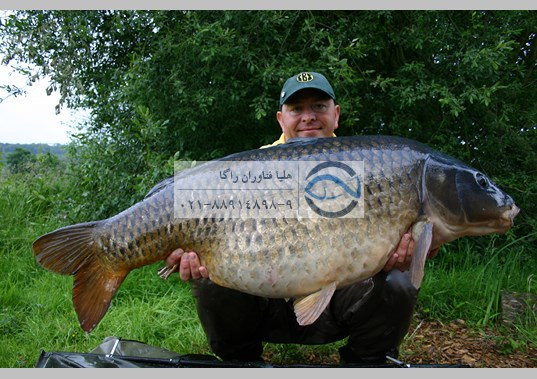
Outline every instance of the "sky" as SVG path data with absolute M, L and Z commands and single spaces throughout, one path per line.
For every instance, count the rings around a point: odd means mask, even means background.
M 0 65 L 0 85 L 14 84 L 25 89 L 28 94 L 15 97 L 9 96 L 5 90 L 0 89 L 0 116 L 0 143 L 19 143 L 23 144 L 32 143 L 63 144 L 69 142 L 69 133 L 76 130 L 72 126 L 82 119 L 82 115 L 64 109 L 56 116 L 55 107 L 59 100 L 59 95 L 56 91 L 47 97 L 46 90 L 49 80 L 43 79 L 36 82 L 31 86 L 26 86 L 25 79 L 10 68 L 4 65 Z

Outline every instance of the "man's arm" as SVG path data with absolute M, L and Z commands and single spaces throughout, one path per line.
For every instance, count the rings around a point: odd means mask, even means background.
M 412 238 L 410 231 L 407 231 L 402 237 L 397 248 L 391 256 L 385 265 L 383 269 L 385 271 L 390 271 L 396 268 L 402 271 L 406 271 L 410 266 L 413 254 L 413 250 L 415 246 L 415 242 Z

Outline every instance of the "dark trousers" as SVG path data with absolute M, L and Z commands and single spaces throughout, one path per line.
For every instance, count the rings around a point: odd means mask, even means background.
M 291 301 L 253 296 L 219 286 L 208 280 L 192 281 L 192 289 L 196 302 L 198 315 L 208 339 L 208 343 L 214 354 L 225 360 L 255 361 L 260 360 L 263 348 L 262 342 L 305 344 L 325 344 L 348 338 L 347 345 L 340 347 L 340 356 L 346 363 L 384 361 L 387 354 L 396 358 L 399 346 L 408 330 L 416 301 L 418 292 L 411 284 L 408 273 L 395 270 L 388 273 L 381 272 L 370 279 L 336 290 L 327 308 L 313 324 L 305 326 L 298 325 Z

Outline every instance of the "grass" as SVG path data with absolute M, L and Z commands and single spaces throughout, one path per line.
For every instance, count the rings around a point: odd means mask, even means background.
M 70 223 L 68 196 L 60 178 L 52 174 L 44 177 L 4 176 L 0 180 L 0 214 L 2 218 L 0 225 L 0 368 L 34 367 L 41 351 L 65 351 L 88 352 L 95 348 L 108 336 L 137 340 L 183 354 L 210 354 L 203 331 L 197 317 L 189 286 L 175 277 L 163 282 L 156 274 L 159 263 L 131 272 L 113 300 L 111 308 L 96 329 L 88 336 L 80 329 L 71 299 L 72 278 L 51 273 L 41 268 L 35 261 L 31 248 L 32 241 L 40 235 Z M 461 239 L 443 248 L 440 256 L 427 263 L 425 279 L 420 294 L 417 310 L 419 317 L 443 320 L 463 319 L 476 327 L 497 327 L 500 289 L 536 293 L 534 280 L 537 269 L 537 260 L 530 250 L 536 235 L 517 237 L 511 232 L 506 235 L 480 239 L 481 244 L 479 248 L 468 239 Z M 267 344 L 266 355 L 276 363 L 296 363 L 337 354 L 337 349 L 344 341 L 333 344 L 318 346 Z M 537 345 L 537 330 L 535 315 L 530 315 L 520 322 L 511 336 L 514 346 Z

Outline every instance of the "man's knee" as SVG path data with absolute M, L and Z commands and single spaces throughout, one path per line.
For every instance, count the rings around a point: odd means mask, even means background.
M 219 286 L 206 280 L 192 282 L 192 291 L 195 298 L 198 315 L 212 352 L 224 360 L 253 361 L 261 360 L 262 348 L 262 342 L 260 336 L 260 323 L 262 319 L 264 304 L 264 299 Z
M 392 270 L 387 274 L 385 283 L 384 294 L 384 300 L 387 304 L 396 308 L 403 307 L 401 311 L 410 311 L 413 309 L 416 302 L 419 291 L 413 286 L 410 279 L 410 275 L 408 271 L 402 272 L 398 270 Z
M 393 270 L 388 273 L 381 273 L 374 277 L 375 290 L 368 302 L 360 309 L 356 309 L 349 325 L 350 335 L 347 347 L 340 352 L 346 356 L 341 358 L 349 361 L 350 357 L 378 357 L 382 358 L 386 354 L 396 356 L 401 342 L 408 330 L 416 301 L 418 292 L 411 284 L 409 273 Z

